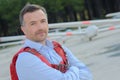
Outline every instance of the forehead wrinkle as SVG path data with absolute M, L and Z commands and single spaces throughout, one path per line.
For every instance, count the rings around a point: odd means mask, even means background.
M 46 20 L 47 19 L 45 14 L 43 14 L 45 13 L 40 10 L 37 11 L 33 12 L 29 12 L 24 15 L 23 17 L 24 21 L 28 21 L 28 22 L 41 20 L 45 19 Z M 38 16 L 39 16 L 39 17 L 38 18 Z

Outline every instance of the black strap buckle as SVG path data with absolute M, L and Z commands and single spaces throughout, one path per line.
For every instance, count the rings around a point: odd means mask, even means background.
M 58 70 L 59 70 L 64 73 L 64 71 L 65 73 L 68 68 L 68 65 L 63 64 L 59 64 L 58 66 Z

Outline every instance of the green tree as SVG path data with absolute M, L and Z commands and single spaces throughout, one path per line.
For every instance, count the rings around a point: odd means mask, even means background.
M 66 15 L 64 16 L 67 16 L 68 21 L 76 21 L 80 19 L 77 17 L 80 17 L 80 15 L 77 15 L 81 13 L 82 10 L 83 12 L 84 8 L 84 0 L 63 0 L 64 12 L 65 10 Z
M 21 7 L 20 2 L 21 4 L 20 0 L 16 1 L 18 0 L 0 0 L 0 6 L 1 4 L 0 11 L 0 15 L 1 15 L 0 19 L 1 25 L 0 23 L 2 34 L 1 32 L 2 35 L 0 36 L 6 36 L 11 35 L 14 31 L 15 33 L 15 28 L 19 26 L 18 24 L 19 22 L 18 21 L 18 17 L 19 11 Z
M 39 4 L 45 7 L 47 11 L 49 20 L 49 23 L 61 22 L 70 21 L 78 20 L 77 13 L 78 13 L 84 9 L 85 8 L 80 6 L 83 6 L 83 0 L 66 0 L 68 1 L 64 0 L 0 0 L 0 6 L 1 4 L 0 11 L 0 36 L 9 36 L 18 34 L 18 30 L 20 33 L 19 15 L 19 13 L 21 9 L 25 4 L 29 2 L 30 3 Z

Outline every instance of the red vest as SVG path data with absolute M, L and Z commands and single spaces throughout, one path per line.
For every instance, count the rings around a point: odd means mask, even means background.
M 16 71 L 16 61 L 18 57 L 19 54 L 23 52 L 28 52 L 36 56 L 45 63 L 49 66 L 58 70 L 64 73 L 65 73 L 67 69 L 68 63 L 66 56 L 66 54 L 61 46 L 61 45 L 54 41 L 53 40 L 54 49 L 59 56 L 61 56 L 62 60 L 59 64 L 59 65 L 49 63 L 47 59 L 42 55 L 35 50 L 36 49 L 32 49 L 28 47 L 27 47 L 20 49 L 13 57 L 11 65 L 10 63 L 10 68 L 11 80 L 18 80 L 18 77 Z

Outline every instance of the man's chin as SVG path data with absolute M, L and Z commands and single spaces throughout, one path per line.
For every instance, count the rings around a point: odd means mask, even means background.
M 36 42 L 44 42 L 46 39 L 45 38 L 41 39 L 42 38 L 38 39 L 37 38 Z

